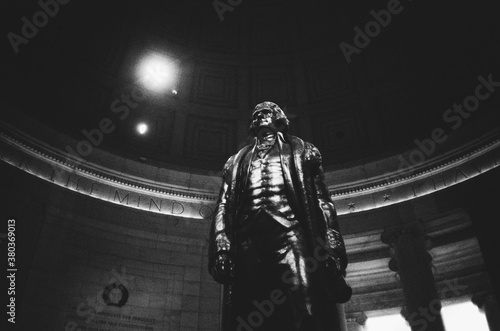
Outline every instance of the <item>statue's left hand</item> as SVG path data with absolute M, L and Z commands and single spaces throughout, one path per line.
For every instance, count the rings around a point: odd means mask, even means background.
M 226 285 L 231 283 L 233 278 L 234 267 L 233 262 L 231 256 L 227 253 L 221 253 L 216 256 L 215 261 L 213 267 L 212 274 L 215 281 L 221 284 L 225 284 Z
M 337 277 L 345 274 L 345 270 L 342 269 L 340 263 L 340 259 L 334 255 L 330 255 L 326 261 L 326 267 L 328 271 L 328 272 L 331 276 L 335 276 Z
M 331 283 L 329 290 L 329 295 L 335 303 L 345 303 L 351 298 L 352 294 L 352 289 L 345 279 L 345 270 L 341 266 L 339 259 L 340 258 L 330 255 L 326 261 L 326 271 L 329 279 Z

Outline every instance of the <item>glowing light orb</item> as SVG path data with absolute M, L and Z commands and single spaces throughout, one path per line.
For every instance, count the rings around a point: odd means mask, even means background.
M 136 128 L 138 133 L 142 135 L 143 135 L 148 131 L 148 127 L 147 124 L 143 123 L 139 123 Z
M 138 77 L 142 84 L 148 89 L 157 92 L 165 91 L 173 86 L 177 77 L 177 68 L 173 60 L 159 54 L 151 54 L 142 59 L 138 67 Z

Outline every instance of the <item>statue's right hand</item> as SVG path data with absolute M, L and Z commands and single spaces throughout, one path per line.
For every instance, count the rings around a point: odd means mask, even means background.
M 233 277 L 234 267 L 232 259 L 230 255 L 226 253 L 221 253 L 216 256 L 213 267 L 212 274 L 215 281 L 221 284 L 231 284 Z

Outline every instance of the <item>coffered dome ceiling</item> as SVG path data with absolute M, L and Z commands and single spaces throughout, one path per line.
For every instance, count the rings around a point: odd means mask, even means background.
M 313 142 L 322 151 L 326 167 L 334 168 L 346 163 L 357 163 L 415 148 L 415 140 L 431 139 L 434 128 L 442 128 L 446 136 L 465 136 L 466 140 L 497 126 L 499 101 L 498 86 L 483 87 L 482 93 L 490 92 L 472 112 L 446 114 L 448 110 L 476 93 L 476 88 L 483 80 L 500 81 L 497 17 L 481 2 L 468 3 L 424 1 L 221 1 L 111 1 L 101 2 L 73 1 L 52 9 L 52 15 L 37 15 L 42 9 L 38 3 L 10 2 L 5 35 L 11 32 L 21 38 L 8 40 L 6 80 L 2 116 L 26 129 L 25 115 L 75 139 L 71 149 L 76 150 L 80 141 L 93 143 L 92 147 L 151 164 L 184 167 L 203 172 L 219 170 L 226 159 L 246 141 L 250 112 L 256 103 L 267 100 L 274 101 L 284 108 L 291 119 L 291 133 Z M 137 72 L 142 59 L 150 55 L 165 56 L 178 67 L 176 82 L 160 91 L 149 91 L 141 85 Z M 142 136 L 134 128 L 141 121 L 149 125 L 149 130 Z M 453 138 L 436 147 L 445 150 L 453 147 Z M 24 26 L 36 20 L 35 32 Z M 103 129 L 103 119 L 109 119 L 107 127 Z

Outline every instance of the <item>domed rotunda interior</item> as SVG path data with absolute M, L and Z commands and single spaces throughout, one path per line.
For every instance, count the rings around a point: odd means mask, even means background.
M 370 326 L 371 321 L 393 315 L 404 330 L 445 330 L 426 327 L 441 314 L 447 331 L 458 317 L 446 316 L 446 308 L 469 303 L 488 331 L 500 327 L 500 264 L 497 231 L 500 173 L 500 58 L 498 17 L 485 2 L 408 0 L 370 1 L 201 0 L 185 1 L 100 1 L 39 0 L 9 2 L 4 11 L 5 83 L 0 124 L 0 165 L 4 200 L 0 245 L 8 258 L 6 291 L 7 325 L 26 330 L 145 330 L 220 331 L 225 292 L 208 272 L 209 230 L 222 182 L 222 169 L 228 158 L 253 140 L 249 131 L 254 106 L 266 100 L 278 104 L 290 120 L 289 133 L 313 144 L 321 153 L 326 185 L 335 206 L 348 257 L 346 280 L 354 291 L 350 300 L 337 306 L 344 330 L 389 330 Z

